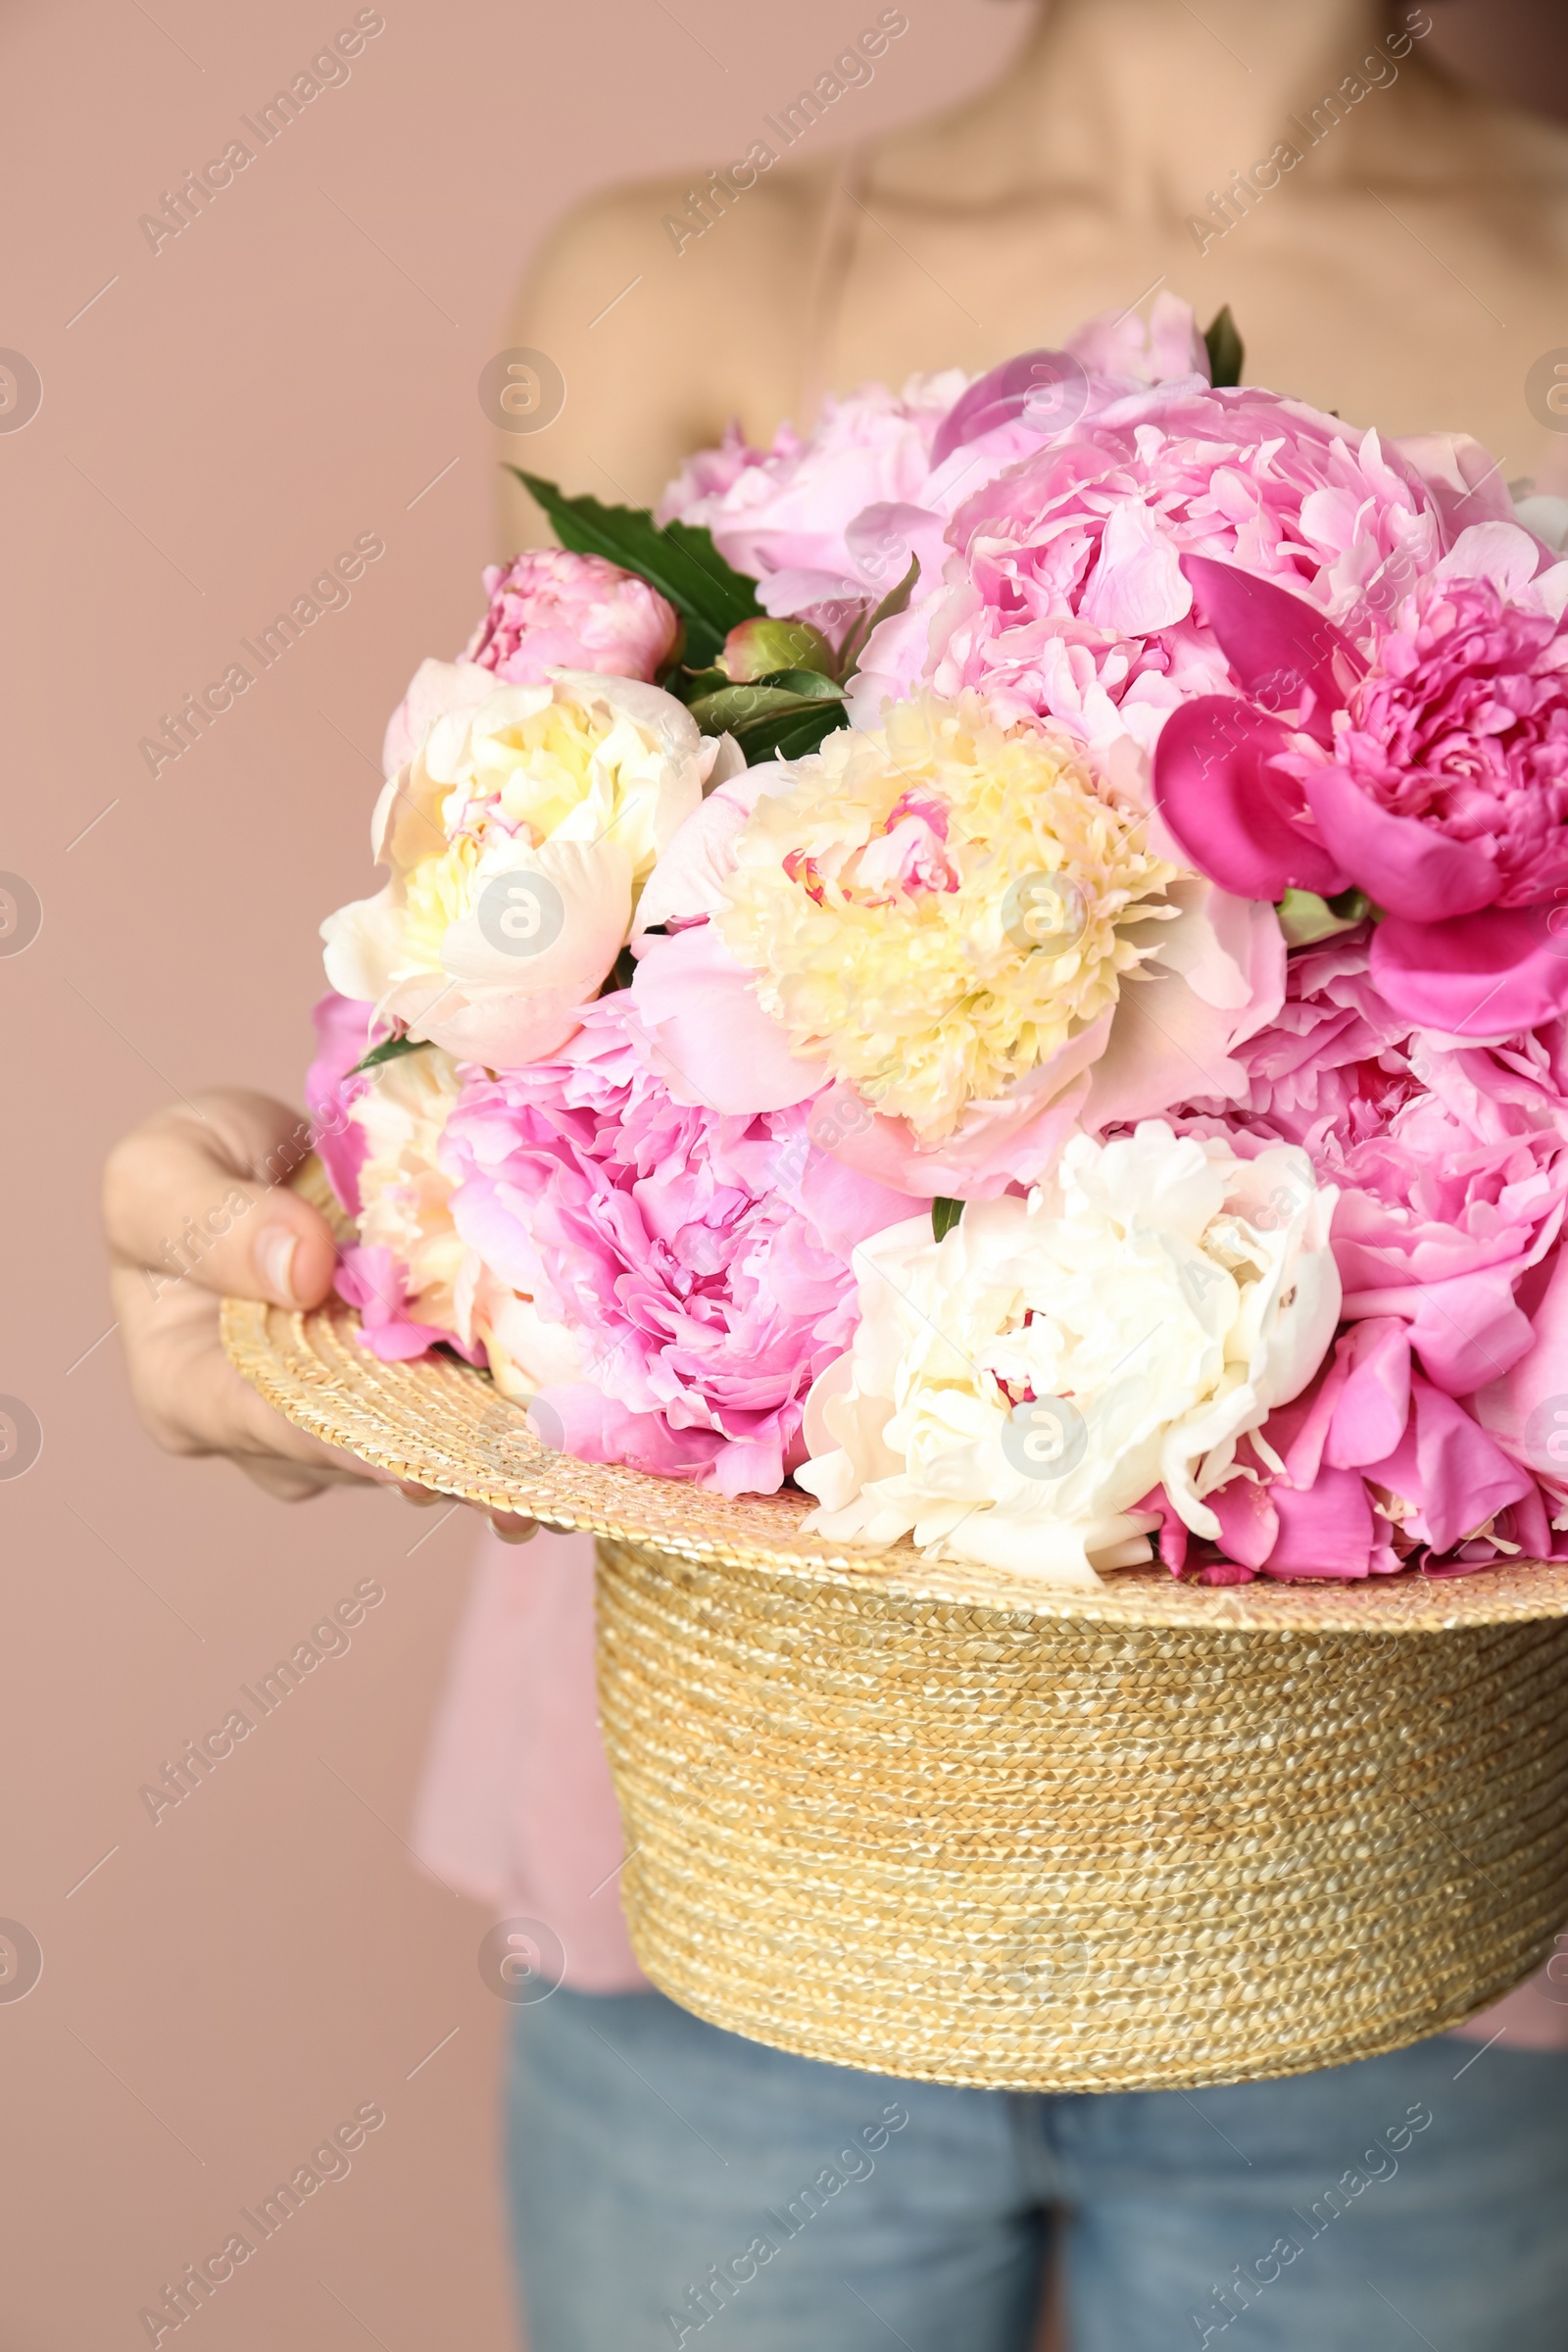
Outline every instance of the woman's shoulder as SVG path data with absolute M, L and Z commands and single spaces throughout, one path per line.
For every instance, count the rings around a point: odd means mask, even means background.
M 540 248 L 508 328 L 509 342 L 547 353 L 566 388 L 560 420 L 538 436 L 540 465 L 573 487 L 600 489 L 607 474 L 639 502 L 652 498 L 690 449 L 716 438 L 736 415 L 753 433 L 769 432 L 799 402 L 801 358 L 839 158 L 826 155 L 808 165 L 777 165 L 764 172 L 652 178 L 600 190 L 562 217 Z

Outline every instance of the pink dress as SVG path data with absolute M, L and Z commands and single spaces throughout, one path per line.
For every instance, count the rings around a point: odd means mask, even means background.
M 617 1894 L 623 1844 L 617 1806 L 598 1728 L 594 1676 L 593 1540 L 540 1532 L 525 1547 L 509 1546 L 487 1532 L 434 1729 L 416 1810 L 414 1842 L 425 1865 L 445 1883 L 491 1905 L 498 1915 L 542 1920 L 560 1936 L 565 1955 L 564 1983 L 581 1991 L 610 1992 L 647 1988 L 628 1940 Z M 1459 2034 L 1482 2042 L 1501 2034 L 1512 2048 L 1568 2048 L 1568 1957 L 1561 1956 Z

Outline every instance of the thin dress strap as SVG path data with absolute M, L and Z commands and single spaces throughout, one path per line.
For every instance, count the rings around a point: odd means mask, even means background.
M 832 363 L 846 285 L 853 266 L 862 213 L 860 200 L 868 178 L 868 149 L 862 143 L 847 150 L 831 171 L 819 224 L 803 342 L 798 429 L 804 434 L 811 429 L 825 396 L 834 388 Z

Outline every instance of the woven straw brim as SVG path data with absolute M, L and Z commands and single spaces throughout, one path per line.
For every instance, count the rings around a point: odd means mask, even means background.
M 1531 1972 L 1568 1912 L 1568 1568 L 1523 1562 L 1469 1577 L 1200 1589 L 1156 1572 L 1119 1575 L 1090 1592 L 920 1558 L 906 1544 L 873 1556 L 834 1549 L 802 1533 L 805 1497 L 726 1498 L 549 1451 L 484 1377 L 443 1357 L 384 1365 L 358 1344 L 356 1316 L 337 1303 L 306 1315 L 227 1300 L 222 1323 L 230 1359 L 290 1419 L 384 1469 L 455 1496 L 600 1536 L 600 1706 L 629 1847 L 620 1885 L 635 1950 L 656 1984 L 717 2025 L 812 2058 L 939 2082 L 1046 2090 L 1174 2087 L 1289 2074 L 1396 2048 L 1468 2017 Z
M 829 1588 L 854 1587 L 929 1602 L 1021 1610 L 1033 1618 L 1169 1627 L 1412 1633 L 1568 1615 L 1568 1563 L 1519 1562 L 1457 1579 L 1405 1574 L 1358 1581 L 1209 1588 L 1179 1582 L 1163 1570 L 1119 1572 L 1095 1589 L 1059 1588 L 966 1562 L 930 1564 L 906 1541 L 874 1554 L 831 1545 L 802 1531 L 812 1500 L 794 1493 L 732 1498 L 616 1466 L 583 1462 L 540 1445 L 520 1407 L 503 1398 L 485 1376 L 442 1355 L 385 1364 L 360 1345 L 358 1313 L 336 1300 L 303 1314 L 231 1298 L 223 1302 L 222 1331 L 228 1357 L 265 1397 L 298 1425 L 389 1472 L 487 1508 L 535 1517 L 552 1526 L 650 1544 L 686 1558 L 795 1573 Z

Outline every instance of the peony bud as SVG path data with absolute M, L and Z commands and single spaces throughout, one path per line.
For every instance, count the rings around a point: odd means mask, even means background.
M 832 676 L 835 667 L 832 648 L 823 634 L 808 622 L 757 616 L 738 625 L 729 632 L 717 664 L 733 683 L 749 683 L 781 670 L 808 669 Z

